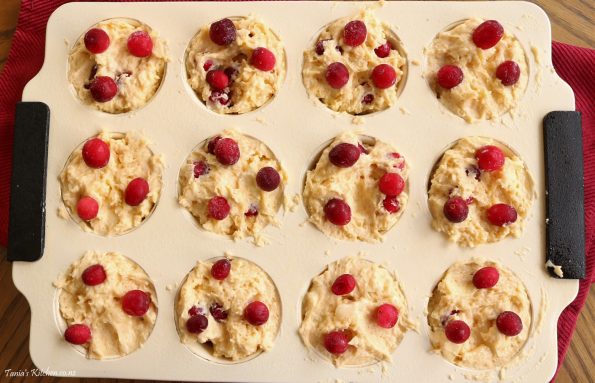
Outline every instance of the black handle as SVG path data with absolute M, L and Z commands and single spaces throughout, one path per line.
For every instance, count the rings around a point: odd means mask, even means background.
M 39 102 L 19 102 L 16 107 L 14 131 L 12 172 L 10 202 L 7 259 L 11 261 L 35 261 L 43 257 L 45 234 L 45 207 L 49 122 L 50 110 L 46 104 Z
M 543 122 L 545 159 L 546 205 L 546 246 L 547 268 L 553 277 L 568 279 L 585 279 L 585 239 L 583 154 L 581 116 L 579 112 L 567 111 L 555 111 L 547 114 Z

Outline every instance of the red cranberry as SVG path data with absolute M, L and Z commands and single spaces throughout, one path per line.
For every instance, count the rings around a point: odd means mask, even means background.
M 349 223 L 351 219 L 351 211 L 350 207 L 347 203 L 342 200 L 337 198 L 333 198 L 327 202 L 324 208 L 325 217 L 332 223 L 339 226 L 343 226 Z
M 502 26 L 498 21 L 494 20 L 488 20 L 479 25 L 474 31 L 472 37 L 474 43 L 477 47 L 485 50 L 491 48 L 497 44 L 500 40 L 504 34 L 504 30 Z
M 76 207 L 79 218 L 84 221 L 89 221 L 97 217 L 99 206 L 97 202 L 94 198 L 87 196 L 84 197 L 80 198 L 78 202 Z
M 217 220 L 222 220 L 226 218 L 229 214 L 231 209 L 229 204 L 225 198 L 221 196 L 217 196 L 210 199 L 208 203 L 208 207 L 207 208 L 209 216 Z
M 391 214 L 397 213 L 400 209 L 400 204 L 396 196 L 386 196 L 383 202 L 384 209 Z
M 203 161 L 199 161 L 194 163 L 193 174 L 194 172 L 194 178 L 199 178 L 200 176 L 208 174 L 210 172 L 210 168 L 208 164 Z
M 220 138 L 217 142 L 214 148 L 214 154 L 219 162 L 223 165 L 233 165 L 239 161 L 240 155 L 240 150 L 238 145 L 236 141 L 230 138 Z
M 467 218 L 468 214 L 468 206 L 466 202 L 463 198 L 459 197 L 452 197 L 444 204 L 443 212 L 446 218 L 450 221 L 454 223 L 458 223 L 463 222 Z
M 374 51 L 378 57 L 383 58 L 384 58 L 388 57 L 392 48 L 391 42 L 387 41 L 385 43 L 381 45 L 374 49 Z
M 380 179 L 378 184 L 380 191 L 384 194 L 388 196 L 397 196 L 401 194 L 405 186 L 405 183 L 403 179 L 399 174 L 395 173 L 385 173 Z
M 107 165 L 109 161 L 110 155 L 110 149 L 107 143 L 102 140 L 98 138 L 94 138 L 87 141 L 84 145 L 82 149 L 82 155 L 83 159 L 87 166 L 94 168 L 101 168 Z
M 343 168 L 347 168 L 353 166 L 357 161 L 361 153 L 360 149 L 355 145 L 348 143 L 340 143 L 331 149 L 329 153 L 329 161 L 335 166 Z
M 468 325 L 464 321 L 458 320 L 454 320 L 449 322 L 446 326 L 445 331 L 445 335 L 449 341 L 457 344 L 461 344 L 465 342 L 469 338 L 471 331 Z
M 244 214 L 247 217 L 254 217 L 258 216 L 258 207 L 253 204 L 251 204 L 249 208 Z
M 251 324 L 255 326 L 259 326 L 264 324 L 268 321 L 269 317 L 269 310 L 267 306 L 262 302 L 258 301 L 254 301 L 247 305 L 244 311 L 244 318 Z
M 507 336 L 515 336 L 521 333 L 523 326 L 521 318 L 515 313 L 511 311 L 504 311 L 497 316 L 496 323 L 497 327 L 499 331 L 503 334 Z
M 148 294 L 143 291 L 139 290 L 131 290 L 126 293 L 122 298 L 122 308 L 128 315 L 135 316 L 139 317 L 145 315 L 148 310 L 150 306 L 151 300 Z
M 153 42 L 149 34 L 145 31 L 136 31 L 131 34 L 128 39 L 127 44 L 128 51 L 134 56 L 142 58 L 150 56 L 152 53 L 153 46 Z
M 335 355 L 339 355 L 344 353 L 348 348 L 349 344 L 349 339 L 343 331 L 332 331 L 324 336 L 324 345 L 327 351 Z
M 210 27 L 209 34 L 210 38 L 215 44 L 223 46 L 230 44 L 236 40 L 236 30 L 235 26 L 231 20 L 227 18 L 225 18 L 214 23 Z
M 488 145 L 480 148 L 476 151 L 475 156 L 478 162 L 478 166 L 481 171 L 495 171 L 499 170 L 503 167 L 505 160 L 505 156 L 501 149 L 495 146 Z
M 268 49 L 263 47 L 260 47 L 255 49 L 252 53 L 250 60 L 250 64 L 258 69 L 262 71 L 270 71 L 274 69 L 276 61 L 274 54 Z
M 275 190 L 279 186 L 281 179 L 279 174 L 275 168 L 271 167 L 262 167 L 258 172 L 256 176 L 256 182 L 260 189 L 264 191 L 269 192 Z
M 454 65 L 443 65 L 439 70 L 437 74 L 437 81 L 440 87 L 447 89 L 451 89 L 455 87 L 460 84 L 463 80 L 464 76 L 463 71 L 458 66 Z
M 72 344 L 79 345 L 83 345 L 91 340 L 91 330 L 87 325 L 83 324 L 74 324 L 69 326 L 66 330 L 64 334 L 64 339 L 68 342 Z
M 347 23 L 344 28 L 343 36 L 344 43 L 353 47 L 361 45 L 366 39 L 367 29 L 365 23 L 359 20 L 354 20 Z
M 189 317 L 186 323 L 186 328 L 188 332 L 195 334 L 199 334 L 203 332 L 208 326 L 208 319 L 205 315 L 197 314 L 197 315 Z
M 218 103 L 225 106 L 229 104 L 231 100 L 231 96 L 230 93 L 220 90 L 213 90 L 209 96 L 209 100 L 214 103 Z
M 502 204 L 496 204 L 490 207 L 487 211 L 487 218 L 490 223 L 497 226 L 503 226 L 508 225 L 514 223 L 517 219 L 517 211 L 512 205 Z
M 326 70 L 325 75 L 326 80 L 329 86 L 335 89 L 339 89 L 346 85 L 349 80 L 349 72 L 346 66 L 339 62 L 336 62 L 329 64 Z
M 318 55 L 323 55 L 325 50 L 324 46 L 324 42 L 327 41 L 331 41 L 328 39 L 324 40 L 318 40 L 315 46 L 315 53 Z
M 203 313 L 203 309 L 198 307 L 195 305 L 193 305 L 188 311 L 188 315 L 191 316 L 195 316 Z
M 230 272 L 231 268 L 231 263 L 229 260 L 224 258 L 217 261 L 212 265 L 211 270 L 211 274 L 213 278 L 218 280 L 222 280 L 226 279 Z
M 501 80 L 501 83 L 506 86 L 511 86 L 518 82 L 520 75 L 521 70 L 517 63 L 513 61 L 505 61 L 498 66 L 496 72 L 496 77 Z
M 384 89 L 388 88 L 392 86 L 396 83 L 397 75 L 393 67 L 387 64 L 381 64 L 376 66 L 373 70 L 371 75 L 372 81 L 375 87 L 380 89 Z
M 372 94 L 366 94 L 362 99 L 362 103 L 365 104 L 371 104 L 374 100 L 374 95 Z
M 376 322 L 378 326 L 385 328 L 393 328 L 396 324 L 398 320 L 399 312 L 397 308 L 394 305 L 386 303 L 379 306 L 376 311 Z
M 98 28 L 95 28 L 88 30 L 84 37 L 84 42 L 86 49 L 90 52 L 94 54 L 98 54 L 102 53 L 107 50 L 110 44 L 110 39 L 108 35 L 104 30 Z
M 497 283 L 499 279 L 499 274 L 498 270 L 494 267 L 484 267 L 475 272 L 473 279 L 473 283 L 476 288 L 481 289 L 490 288 L 494 287 Z
M 342 274 L 335 280 L 331 287 L 331 291 L 336 295 L 345 295 L 351 293 L 355 289 L 356 285 L 356 281 L 354 277 L 350 274 Z
M 203 66 L 203 70 L 206 72 L 210 71 L 208 70 L 213 66 L 213 62 L 212 60 L 208 60 L 204 62 Z
M 222 305 L 218 303 L 214 303 L 210 306 L 209 310 L 214 319 L 218 322 L 221 322 L 226 320 L 228 316 L 228 311 L 224 310 Z
M 149 191 L 149 185 L 147 181 L 143 178 L 138 177 L 132 180 L 128 185 L 125 191 L 125 201 L 128 205 L 133 206 L 137 206 L 141 204 L 145 199 Z
M 82 276 L 83 283 L 88 286 L 95 286 L 100 284 L 104 282 L 106 278 L 105 270 L 103 266 L 99 264 L 95 264 L 88 267 L 83 271 Z
M 118 91 L 118 87 L 115 81 L 111 77 L 103 76 L 97 76 L 89 85 L 89 90 L 94 100 L 101 103 L 109 101 L 115 97 Z
M 219 136 L 215 136 L 209 141 L 207 147 L 208 153 L 213 154 L 214 156 L 215 152 L 214 152 L 217 142 L 223 137 Z
M 229 77 L 225 74 L 223 70 L 212 70 L 206 73 L 206 80 L 213 90 L 222 90 L 226 88 L 229 84 Z

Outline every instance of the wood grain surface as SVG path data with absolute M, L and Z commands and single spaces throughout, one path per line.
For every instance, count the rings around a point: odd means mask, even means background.
M 11 264 L 5 260 L 5 249 L 0 248 L 0 382 L 74 382 L 78 381 L 93 382 L 134 382 L 129 380 L 87 379 L 64 379 L 49 377 L 8 377 L 6 371 L 28 371 L 33 372 L 35 368 L 29 355 L 28 344 L 30 317 L 30 311 L 27 301 L 15 288 L 12 281 Z M 552 22 L 553 38 L 558 41 L 580 46 L 593 48 L 595 44 L 594 30 L 595 4 L 594 0 L 540 0 L 535 2 L 546 10 Z M 595 383 L 595 293 L 592 289 L 584 309 L 581 315 L 565 361 L 556 381 L 560 383 Z M 0 72 L 6 62 L 11 41 L 17 22 L 20 0 L 0 0 Z

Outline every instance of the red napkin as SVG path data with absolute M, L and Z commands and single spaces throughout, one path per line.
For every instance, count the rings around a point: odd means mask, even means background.
M 16 30 L 6 66 L 0 76 L 0 153 L 0 244 L 6 246 L 7 240 L 12 147 L 15 104 L 20 100 L 24 86 L 40 69 L 44 60 L 44 51 L 45 31 L 48 18 L 53 11 L 69 0 L 23 0 Z M 558 74 L 573 88 L 576 98 L 576 110 L 582 112 L 585 174 L 585 207 L 586 229 L 587 278 L 581 282 L 578 296 L 563 312 L 558 323 L 558 352 L 560 365 L 564 358 L 579 314 L 586 300 L 591 282 L 595 280 L 594 270 L 595 262 L 595 108 L 593 102 L 595 98 L 595 50 L 576 47 L 560 43 L 553 42 L 553 63 Z

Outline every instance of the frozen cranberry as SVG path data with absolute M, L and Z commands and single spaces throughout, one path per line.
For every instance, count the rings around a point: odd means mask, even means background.
M 355 145 L 348 143 L 340 143 L 331 149 L 329 153 L 329 161 L 335 166 L 343 168 L 347 168 L 353 166 L 357 161 L 361 153 L 360 149 Z
M 87 196 L 84 197 L 80 198 L 78 202 L 76 207 L 77 213 L 80 219 L 84 221 L 89 221 L 97 217 L 99 206 L 97 202 L 94 198 Z
M 231 268 L 231 263 L 229 260 L 224 258 L 217 261 L 212 265 L 211 270 L 211 274 L 213 278 L 218 280 L 222 280 L 226 279 L 230 272 Z
M 193 174 L 194 172 L 194 178 L 199 178 L 200 176 L 208 174 L 210 172 L 210 168 L 208 164 L 203 161 L 199 161 L 194 163 Z
M 451 197 L 444 205 L 443 212 L 445 216 L 450 222 L 457 223 L 463 222 L 467 218 L 468 214 L 468 206 L 466 202 L 463 198 L 459 197 Z
M 217 142 L 214 148 L 214 154 L 219 162 L 223 165 L 232 165 L 238 162 L 240 155 L 240 150 L 238 145 L 236 141 L 230 138 L 220 138 Z
M 281 179 L 279 174 L 275 168 L 271 167 L 262 167 L 258 172 L 256 176 L 256 182 L 260 189 L 264 191 L 269 192 L 275 190 L 279 186 Z
M 437 81 L 440 86 L 445 89 L 451 89 L 455 87 L 460 84 L 463 80 L 464 76 L 463 71 L 458 66 L 454 65 L 443 65 L 439 70 L 437 74 Z
M 118 91 L 118 87 L 116 82 L 111 77 L 103 76 L 99 76 L 89 83 L 89 90 L 94 100 L 101 103 L 109 101 L 115 97 Z
M 387 64 L 381 64 L 376 66 L 373 70 L 371 75 L 372 81 L 375 87 L 380 89 L 384 89 L 388 88 L 392 86 L 396 83 L 397 75 L 393 67 Z
M 351 219 L 351 211 L 350 207 L 347 203 L 342 200 L 337 198 L 333 198 L 327 202 L 324 208 L 325 217 L 332 223 L 339 226 L 343 226 L 349 223 Z
M 398 320 L 399 312 L 397 308 L 394 305 L 386 303 L 379 306 L 376 311 L 376 322 L 378 326 L 385 328 L 391 328 L 395 326 Z
M 487 210 L 487 218 L 490 223 L 497 226 L 503 226 L 508 225 L 514 223 L 517 219 L 517 211 L 513 206 L 505 204 L 500 203 L 492 206 Z
M 378 184 L 380 191 L 384 194 L 388 196 L 397 196 L 401 194 L 404 188 L 405 184 L 404 180 L 399 174 L 395 173 L 385 173 L 380 179 Z
M 474 43 L 477 47 L 485 50 L 491 48 L 497 44 L 500 40 L 504 34 L 504 30 L 502 26 L 498 21 L 494 20 L 488 20 L 479 25 L 474 31 L 472 37 Z
M 374 100 L 374 95 L 372 94 L 366 94 L 362 99 L 362 103 L 365 104 L 371 104 Z
M 217 220 L 222 220 L 226 218 L 229 214 L 231 209 L 229 204 L 225 198 L 221 196 L 216 196 L 209 200 L 207 208 L 209 216 Z
M 143 291 L 139 290 L 131 290 L 126 293 L 122 298 L 121 302 L 123 311 L 130 315 L 139 317 L 144 315 L 148 311 L 150 306 L 151 300 L 148 294 Z
M 229 79 L 223 70 L 212 70 L 206 73 L 206 80 L 213 90 L 222 90 L 226 88 L 229 84 Z
M 383 58 L 384 58 L 388 57 L 392 48 L 392 46 L 390 42 L 386 41 L 385 43 L 381 45 L 374 49 L 374 51 L 378 57 Z
M 199 334 L 203 332 L 208 326 L 208 319 L 205 315 L 197 314 L 197 315 L 189 317 L 186 323 L 186 328 L 188 332 L 195 334 Z
M 386 196 L 383 201 L 383 205 L 385 210 L 391 214 L 397 213 L 400 209 L 400 204 L 396 197 L 397 196 Z
M 247 217 L 254 217 L 258 216 L 258 207 L 253 204 L 251 204 L 249 208 L 244 214 Z
M 191 316 L 195 316 L 203 313 L 203 309 L 198 307 L 195 305 L 193 305 L 188 311 L 188 315 Z
M 515 313 L 511 311 L 504 311 L 497 316 L 496 323 L 497 327 L 499 331 L 503 334 L 507 336 L 515 336 L 521 333 L 523 326 L 521 318 Z
M 346 85 L 349 80 L 349 72 L 346 66 L 339 62 L 336 62 L 329 64 L 326 70 L 325 75 L 326 80 L 329 86 L 335 89 L 339 89 Z
M 256 68 L 262 71 L 270 71 L 274 69 L 276 61 L 274 54 L 268 49 L 263 47 L 260 47 L 255 49 L 252 53 L 250 60 L 250 64 Z
M 213 62 L 212 60 L 208 60 L 204 62 L 203 66 L 203 70 L 206 72 L 210 71 L 208 70 L 213 66 Z
M 495 171 L 499 170 L 503 167 L 505 160 L 505 156 L 501 149 L 495 146 L 491 145 L 487 145 L 480 148 L 476 151 L 475 156 L 478 162 L 478 166 L 481 171 Z
M 105 270 L 103 266 L 99 264 L 95 264 L 88 267 L 83 271 L 82 276 L 83 283 L 88 286 L 95 286 L 100 284 L 104 282 L 106 278 Z
M 353 47 L 361 45 L 366 39 L 367 29 L 365 23 L 359 20 L 354 20 L 349 22 L 345 25 L 343 33 L 343 37 L 345 44 L 349 45 Z
M 147 181 L 143 178 L 138 177 L 132 180 L 128 185 L 125 191 L 125 201 L 128 205 L 133 206 L 137 206 L 141 204 L 145 199 L 149 191 L 149 185 Z
M 475 272 L 473 279 L 473 283 L 476 288 L 481 289 L 491 288 L 495 286 L 499 279 L 499 274 L 498 270 L 494 267 L 484 267 Z
M 501 83 L 506 86 L 511 86 L 518 82 L 520 75 L 520 68 L 516 62 L 512 61 L 505 61 L 498 66 L 496 72 L 496 77 L 501 80 Z
M 228 311 L 224 310 L 222 305 L 218 303 L 214 303 L 210 306 L 209 310 L 214 319 L 218 322 L 224 321 L 227 319 L 228 315 Z
M 231 96 L 229 92 L 227 92 L 220 90 L 213 90 L 209 96 L 209 100 L 214 103 L 218 103 L 225 106 L 229 104 L 231 100 Z
M 223 46 L 230 44 L 236 40 L 236 30 L 235 26 L 231 20 L 227 18 L 225 18 L 214 23 L 210 27 L 209 34 L 210 38 L 215 44 Z
M 64 334 L 64 339 L 68 342 L 72 344 L 78 345 L 82 345 L 88 342 L 91 338 L 91 330 L 87 325 L 83 324 L 74 324 L 69 326 L 66 330 Z
M 354 277 L 350 274 L 343 274 L 336 278 L 331 287 L 331 291 L 336 295 L 345 295 L 351 293 L 355 289 L 356 285 L 356 281 Z
M 244 310 L 244 318 L 251 324 L 255 326 L 260 326 L 267 322 L 269 317 L 269 310 L 267 306 L 262 302 L 258 301 L 254 301 L 248 304 Z
M 106 142 L 98 138 L 94 138 L 87 141 L 84 145 L 82 149 L 82 155 L 83 159 L 87 166 L 94 168 L 101 168 L 107 165 L 109 161 L 110 157 L 110 149 Z
M 446 326 L 445 330 L 445 334 L 448 340 L 451 342 L 458 344 L 464 343 L 469 337 L 471 332 L 469 327 L 464 321 L 458 320 L 454 320 L 449 322 Z
M 332 331 L 324 336 L 324 345 L 327 351 L 335 355 L 339 355 L 344 353 L 348 348 L 349 344 L 349 339 L 343 331 Z
M 135 31 L 128 37 L 127 44 L 128 51 L 134 56 L 142 58 L 150 56 L 152 53 L 153 46 L 153 42 L 149 34 L 145 31 Z
M 90 52 L 94 54 L 98 54 L 102 53 L 107 50 L 110 44 L 110 39 L 108 35 L 104 30 L 98 28 L 95 28 L 88 30 L 84 37 L 84 42 L 86 49 Z
M 325 50 L 324 46 L 324 42 L 327 41 L 331 41 L 327 39 L 327 40 L 318 40 L 315 46 L 315 53 L 318 55 L 323 55 Z
M 209 141 L 207 146 L 207 150 L 209 153 L 214 155 L 216 153 L 214 152 L 217 142 L 223 137 L 219 136 L 215 136 Z

